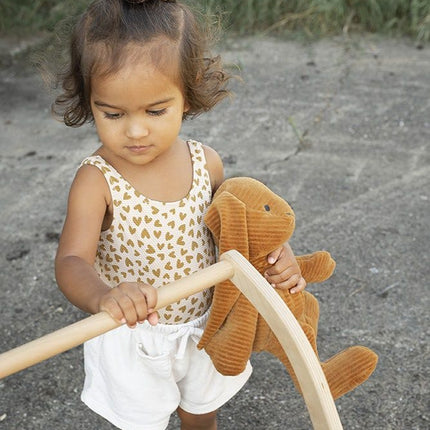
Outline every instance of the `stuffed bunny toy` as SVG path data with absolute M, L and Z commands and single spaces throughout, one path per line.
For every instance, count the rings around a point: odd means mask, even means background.
M 288 203 L 260 182 L 252 178 L 240 177 L 226 180 L 216 192 L 205 218 L 205 223 L 211 231 L 220 254 L 233 249 L 239 251 L 262 275 L 268 267 L 267 255 L 290 239 L 295 226 L 295 214 Z M 284 365 L 291 376 L 296 387 L 300 392 L 300 388 L 292 367 L 281 345 L 265 321 L 247 299 L 228 279 L 215 286 L 212 308 L 206 328 L 198 346 L 209 354 L 217 370 L 224 375 L 237 375 L 243 371 L 252 352 L 266 351 L 277 357 Z M 376 367 L 377 355 L 368 348 L 361 346 L 353 346 L 342 351 L 321 364 L 334 400 L 366 381 Z M 316 341 L 319 315 L 319 306 L 315 297 L 307 291 L 292 294 L 287 290 L 277 289 L 278 293 L 294 315 L 317 355 Z M 321 282 L 329 278 L 334 271 L 335 263 L 328 252 L 319 251 L 312 254 L 296 257 L 303 276 L 308 283 Z

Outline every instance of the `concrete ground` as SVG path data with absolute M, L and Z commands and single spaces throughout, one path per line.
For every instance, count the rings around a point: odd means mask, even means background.
M 423 430 L 430 428 L 429 385 L 429 334 L 430 152 L 430 51 L 428 47 L 417 49 L 410 40 L 362 37 L 328 39 L 308 44 L 257 37 L 230 41 L 222 49 L 226 62 L 238 65 L 244 82 L 235 86 L 237 96 L 209 113 L 184 124 L 183 134 L 213 146 L 223 156 L 227 176 L 252 176 L 261 180 L 293 205 L 298 226 L 291 242 L 297 255 L 324 248 L 330 251 L 338 263 L 334 276 L 323 284 L 307 287 L 320 301 L 321 313 L 318 346 L 322 360 L 353 344 L 368 345 L 380 356 L 376 371 L 366 383 L 335 402 L 345 429 Z M 69 129 L 51 119 L 49 109 L 52 96 L 42 85 L 40 76 L 11 55 L 20 49 L 2 39 L 0 81 L 0 250 L 1 288 L 0 352 L 7 350 L 85 317 L 70 305 L 56 288 L 52 263 L 64 216 L 68 189 L 79 161 L 97 147 L 93 128 Z M 83 377 L 81 346 L 0 381 L 0 428 L 7 430 L 107 430 L 113 427 L 86 408 L 79 400 Z M 280 363 L 267 354 L 253 355 L 254 374 L 243 390 L 219 411 L 219 428 L 239 430 L 311 429 L 311 423 L 304 403 Z M 169 430 L 178 429 L 178 419 L 173 416 Z

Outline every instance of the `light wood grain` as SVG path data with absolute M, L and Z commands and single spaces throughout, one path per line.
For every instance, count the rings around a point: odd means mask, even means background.
M 278 339 L 285 351 L 297 377 L 315 430 L 338 430 L 343 428 L 329 389 L 328 384 L 319 362 L 306 336 L 292 313 L 274 289 L 246 259 L 239 253 L 235 251 L 229 251 L 221 256 L 222 261 L 230 261 L 234 267 L 234 274 L 231 280 L 253 305 L 266 321 Z
M 196 293 L 217 283 L 230 279 L 255 307 L 267 322 L 279 340 L 287 355 L 298 378 L 314 429 L 319 430 L 341 430 L 342 426 L 326 380 L 316 355 L 297 321 L 289 309 L 276 292 L 250 263 L 239 252 L 232 250 L 221 255 L 219 262 L 187 277 L 158 288 L 158 299 L 156 309 L 162 308 L 183 298 Z M 88 340 L 120 326 L 108 313 L 101 312 L 28 343 L 1 354 L 0 355 L 0 378 L 3 378 L 79 345 Z
M 0 354 L 0 378 L 3 378 L 47 359 L 81 344 L 88 340 L 122 325 L 105 312 L 100 312 L 68 326 L 4 353 Z M 221 261 L 187 277 L 163 286 L 159 287 L 156 310 L 210 287 L 215 284 L 230 278 L 233 274 L 233 267 L 229 262 Z

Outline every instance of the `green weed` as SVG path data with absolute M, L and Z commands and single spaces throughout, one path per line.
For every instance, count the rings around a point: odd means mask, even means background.
M 240 0 L 200 0 L 189 3 L 198 3 L 207 11 L 217 14 L 222 14 L 227 29 L 239 34 L 247 34 L 259 32 L 268 33 L 286 34 L 294 32 L 301 32 L 312 37 L 318 37 L 346 32 L 372 32 L 393 35 L 404 35 L 413 37 L 419 41 L 425 42 L 430 40 L 430 2 L 426 0 Z
M 18 34 L 22 35 L 29 34 L 39 31 L 53 31 L 58 22 L 69 16 L 78 14 L 89 4 L 90 0 L 18 0 L 0 0 L 0 32 L 4 34 Z
M 372 32 L 393 35 L 411 36 L 420 42 L 430 41 L 430 2 L 426 0 L 184 0 L 188 3 L 199 8 L 206 14 L 220 17 L 227 31 L 241 35 L 260 33 L 285 35 L 299 32 L 311 37 L 318 37 L 346 32 Z M 36 31 L 52 31 L 58 21 L 81 12 L 91 0 L 19 0 L 0 0 L 0 32 L 24 34 Z

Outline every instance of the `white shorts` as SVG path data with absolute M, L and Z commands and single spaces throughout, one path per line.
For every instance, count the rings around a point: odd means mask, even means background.
M 236 376 L 225 376 L 217 372 L 206 352 L 197 349 L 196 345 L 199 341 L 208 318 L 208 313 L 186 324 L 172 325 L 159 324 L 153 327 L 147 321 L 133 329 L 123 326 L 84 343 L 85 371 L 85 382 L 81 398 L 87 406 L 119 428 L 126 430 L 163 430 L 167 428 L 170 416 L 179 406 L 189 413 L 202 414 L 214 411 L 224 404 L 240 390 L 251 374 L 252 368 L 249 362 L 244 372 Z

